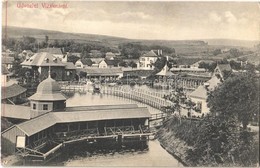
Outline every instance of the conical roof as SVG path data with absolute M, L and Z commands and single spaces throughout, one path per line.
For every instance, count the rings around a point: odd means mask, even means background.
M 57 82 L 53 79 L 52 79 L 49 74 L 49 77 L 41 82 L 38 86 L 37 89 L 36 93 L 29 98 L 29 100 L 44 101 L 53 101 L 66 100 L 66 97 L 61 93 L 61 89 Z

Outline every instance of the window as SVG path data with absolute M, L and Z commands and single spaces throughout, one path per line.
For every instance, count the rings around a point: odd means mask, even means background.
M 43 104 L 43 110 L 48 110 L 48 105 L 47 104 Z
M 36 108 L 36 104 L 34 102 L 33 107 L 34 111 Z

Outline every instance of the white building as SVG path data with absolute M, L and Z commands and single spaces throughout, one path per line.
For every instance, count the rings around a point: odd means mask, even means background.
M 214 75 L 210 80 L 205 83 L 203 84 L 205 85 L 200 85 L 196 90 L 192 92 L 189 96 L 191 98 L 192 102 L 196 103 L 196 107 L 199 111 L 200 113 L 205 115 L 206 114 L 210 112 L 210 110 L 207 105 L 207 101 L 208 93 L 209 91 L 213 91 L 221 82 L 219 78 L 218 77 Z
M 75 64 L 76 68 L 84 68 L 84 65 L 80 59 L 78 61 L 77 60 Z
M 152 49 L 151 51 L 143 55 L 139 58 L 139 64 L 138 68 L 141 69 L 146 69 L 153 70 L 154 68 L 154 64 L 158 58 L 159 57 Z

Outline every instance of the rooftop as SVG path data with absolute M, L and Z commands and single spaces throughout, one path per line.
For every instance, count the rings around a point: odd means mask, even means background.
M 158 57 L 156 53 L 152 50 L 148 52 L 141 57 Z
M 4 117 L 20 119 L 30 119 L 30 107 L 26 106 L 17 105 L 5 104 L 1 104 L 1 116 Z
M 142 118 L 149 118 L 152 116 L 151 115 L 146 107 L 140 107 L 138 108 L 125 108 L 124 110 L 120 109 L 113 109 L 95 110 L 83 111 L 61 112 L 52 112 L 46 113 L 33 119 L 29 120 L 17 125 L 16 126 L 23 131 L 26 135 L 30 136 L 34 134 L 50 127 L 58 123 L 78 122 L 87 121 L 108 120 L 121 119 Z
M 41 82 L 38 86 L 37 89 L 36 93 L 30 97 L 29 98 L 30 100 L 45 101 L 51 101 L 66 100 L 66 97 L 61 93 L 61 89 L 57 82 L 53 79 L 52 79 L 49 74 L 49 77 Z
M 202 99 L 205 99 L 206 101 L 207 97 L 207 92 L 206 88 L 202 85 L 200 85 L 197 89 L 190 94 L 190 97 Z
M 72 62 L 68 62 L 64 63 L 65 65 L 65 69 L 72 69 L 72 70 L 77 68 L 75 66 Z
M 119 68 L 104 68 L 90 67 L 86 67 L 88 68 L 80 69 L 76 69 L 79 71 L 85 71 L 87 74 L 87 76 L 95 76 L 93 75 L 99 76 L 101 75 L 106 76 L 117 75 L 119 73 L 123 73 L 123 71 Z
M 30 66 L 66 66 L 61 62 L 62 61 L 51 54 L 46 52 L 40 52 L 42 53 L 37 53 L 32 56 L 31 58 L 24 60 L 25 61 L 21 63 L 21 65 Z
M 2 94 L 1 92 L 1 97 L 2 101 L 4 99 L 15 97 L 21 94 L 26 92 L 27 89 L 17 84 L 12 84 L 12 85 L 4 87 L 1 88 Z

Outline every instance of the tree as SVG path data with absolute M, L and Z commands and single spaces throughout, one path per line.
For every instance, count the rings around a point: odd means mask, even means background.
M 131 61 L 129 64 L 130 67 L 135 68 L 137 67 L 137 64 L 135 62 Z
M 240 56 L 242 53 L 236 48 L 231 48 L 230 51 L 231 56 L 236 57 Z
M 214 56 L 218 55 L 222 53 L 221 51 L 222 50 L 218 48 L 214 50 L 213 53 Z
M 73 62 L 74 65 L 80 58 L 76 56 L 72 55 L 70 56 L 69 56 L 67 61 L 69 62 Z
M 256 78 L 248 70 L 248 73 L 236 75 L 234 75 L 226 79 L 223 84 L 214 91 L 210 93 L 207 101 L 211 112 L 215 113 L 219 113 L 221 115 L 226 116 L 226 118 L 237 118 L 239 122 L 241 122 L 245 131 L 247 126 L 251 120 L 253 115 L 259 110 L 259 107 L 257 101 L 259 94 Z

